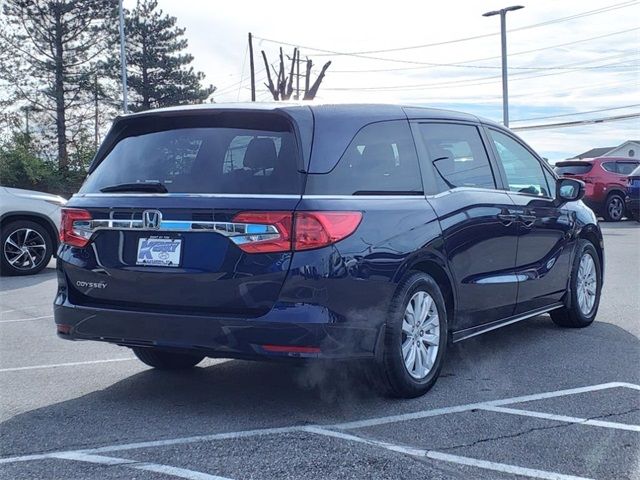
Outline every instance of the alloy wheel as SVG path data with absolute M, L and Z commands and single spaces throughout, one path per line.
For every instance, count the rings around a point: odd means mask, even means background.
M 418 291 L 411 298 L 406 307 L 402 324 L 402 352 L 404 364 L 407 371 L 412 377 L 418 380 L 424 379 L 434 366 L 438 351 L 440 339 L 440 327 L 437 309 L 432 297 L 426 291 Z
M 622 218 L 624 209 L 624 205 L 622 200 L 619 196 L 615 196 L 610 199 L 608 205 L 608 209 L 609 217 L 614 220 L 618 220 Z
M 597 289 L 597 279 L 595 263 L 590 253 L 584 253 L 580 261 L 577 276 L 577 282 L 576 286 L 578 305 L 583 315 L 589 316 L 593 310 L 596 301 Z
M 27 228 L 21 228 L 12 232 L 6 239 L 3 246 L 3 253 L 7 262 L 14 268 L 18 270 L 25 271 L 34 269 L 40 265 L 45 258 L 47 249 L 46 242 L 42 235 L 35 230 Z

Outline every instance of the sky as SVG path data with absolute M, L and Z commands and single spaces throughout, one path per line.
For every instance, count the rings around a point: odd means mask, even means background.
M 219 87 L 213 99 L 218 103 L 250 100 L 247 34 L 253 32 L 258 100 L 269 100 L 261 51 L 274 63 L 280 46 L 291 55 L 294 45 L 301 47 L 301 58 L 311 57 L 316 73 L 326 61 L 332 61 L 316 100 L 325 103 L 363 102 L 415 104 L 464 111 L 502 121 L 502 101 L 499 16 L 483 17 L 482 13 L 512 5 L 522 5 L 526 8 L 507 14 L 510 110 L 511 127 L 603 117 L 640 112 L 640 2 L 619 0 L 515 0 L 511 4 L 507 0 L 387 1 L 265 1 L 159 0 L 159 8 L 178 18 L 178 24 L 185 28 L 195 68 L 206 74 L 206 82 Z M 520 136 L 542 155 L 552 161 L 567 158 L 594 147 L 615 146 L 629 139 L 640 139 L 640 118 L 625 121 L 520 132 Z M 609 109 L 611 110 L 554 118 L 538 118 Z M 125 7 L 132 7 L 136 0 L 125 0 Z

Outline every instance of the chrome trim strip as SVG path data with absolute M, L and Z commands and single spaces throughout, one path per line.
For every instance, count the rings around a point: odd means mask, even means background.
M 373 200 L 390 199 L 394 200 L 405 199 L 420 199 L 424 200 L 426 196 L 422 195 L 303 195 L 302 199 L 305 200 L 313 199 L 332 200 Z
M 518 316 L 492 322 L 484 326 L 473 327 L 455 332 L 452 332 L 452 342 L 455 343 L 496 329 L 539 315 L 543 314 L 562 307 L 563 303 L 558 303 L 551 306 L 541 308 Z
M 169 232 L 214 232 L 229 237 L 250 237 L 252 241 L 269 239 L 277 237 L 279 233 L 275 225 L 265 224 L 252 224 L 228 222 L 187 221 L 175 220 L 162 220 L 158 229 L 145 228 L 142 220 L 106 219 L 96 219 L 88 221 L 74 221 L 74 229 L 82 231 L 90 235 L 99 230 L 138 231 L 142 230 L 154 233 Z

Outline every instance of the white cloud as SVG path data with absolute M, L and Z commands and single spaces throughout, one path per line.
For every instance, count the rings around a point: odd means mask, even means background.
M 345 52 L 394 48 L 499 32 L 499 17 L 483 18 L 482 12 L 508 6 L 506 1 L 383 1 L 353 2 L 330 0 L 318 3 L 283 0 L 276 2 L 252 1 L 160 0 L 160 7 L 177 18 L 186 31 L 196 68 L 206 73 L 208 81 L 219 87 L 218 102 L 249 99 L 248 63 L 245 59 L 248 31 L 254 32 L 256 69 L 263 70 L 260 50 L 264 48 L 271 59 L 275 59 L 278 44 L 260 40 L 267 38 L 301 45 L 302 54 L 312 57 L 317 68 L 329 59 L 332 63 L 318 97 L 323 102 L 396 102 L 444 105 L 455 104 L 455 108 L 480 113 L 497 120 L 501 120 L 501 84 L 499 78 L 478 79 L 500 75 L 500 58 L 472 62 L 486 68 L 434 67 L 377 72 L 343 73 L 339 70 L 373 70 L 414 67 L 418 65 L 341 56 L 320 56 L 308 47 Z M 567 21 L 509 32 L 508 41 L 510 72 L 511 117 L 515 119 L 593 110 L 640 103 L 639 34 L 640 3 Z M 522 132 L 522 136 L 544 155 L 562 158 L 596 146 L 613 145 L 640 135 L 637 120 L 552 130 Z M 401 60 L 438 63 L 452 63 L 500 55 L 499 35 L 469 41 L 432 47 L 371 55 Z M 629 2 L 586 0 L 523 2 L 525 9 L 507 14 L 508 29 L 512 29 Z M 575 44 L 523 54 L 516 53 L 632 29 L 636 30 Z M 441 84 L 410 89 L 358 90 L 364 87 L 434 84 Z M 636 108 L 591 115 L 603 116 L 640 110 Z M 260 81 L 258 99 L 269 97 Z M 553 66 L 574 65 L 575 69 L 548 70 Z M 607 68 L 583 68 L 610 64 Z M 126 0 L 124 5 L 133 6 L 133 0 Z M 261 80 L 265 73 L 260 72 L 256 77 Z

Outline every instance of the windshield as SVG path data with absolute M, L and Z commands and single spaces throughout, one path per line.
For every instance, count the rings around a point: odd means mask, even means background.
M 163 130 L 122 138 L 90 175 L 79 193 L 93 193 L 104 191 L 166 192 L 175 193 L 287 194 L 300 194 L 301 178 L 297 165 L 297 151 L 294 134 L 289 131 L 274 131 L 254 129 L 214 127 L 201 127 Z

